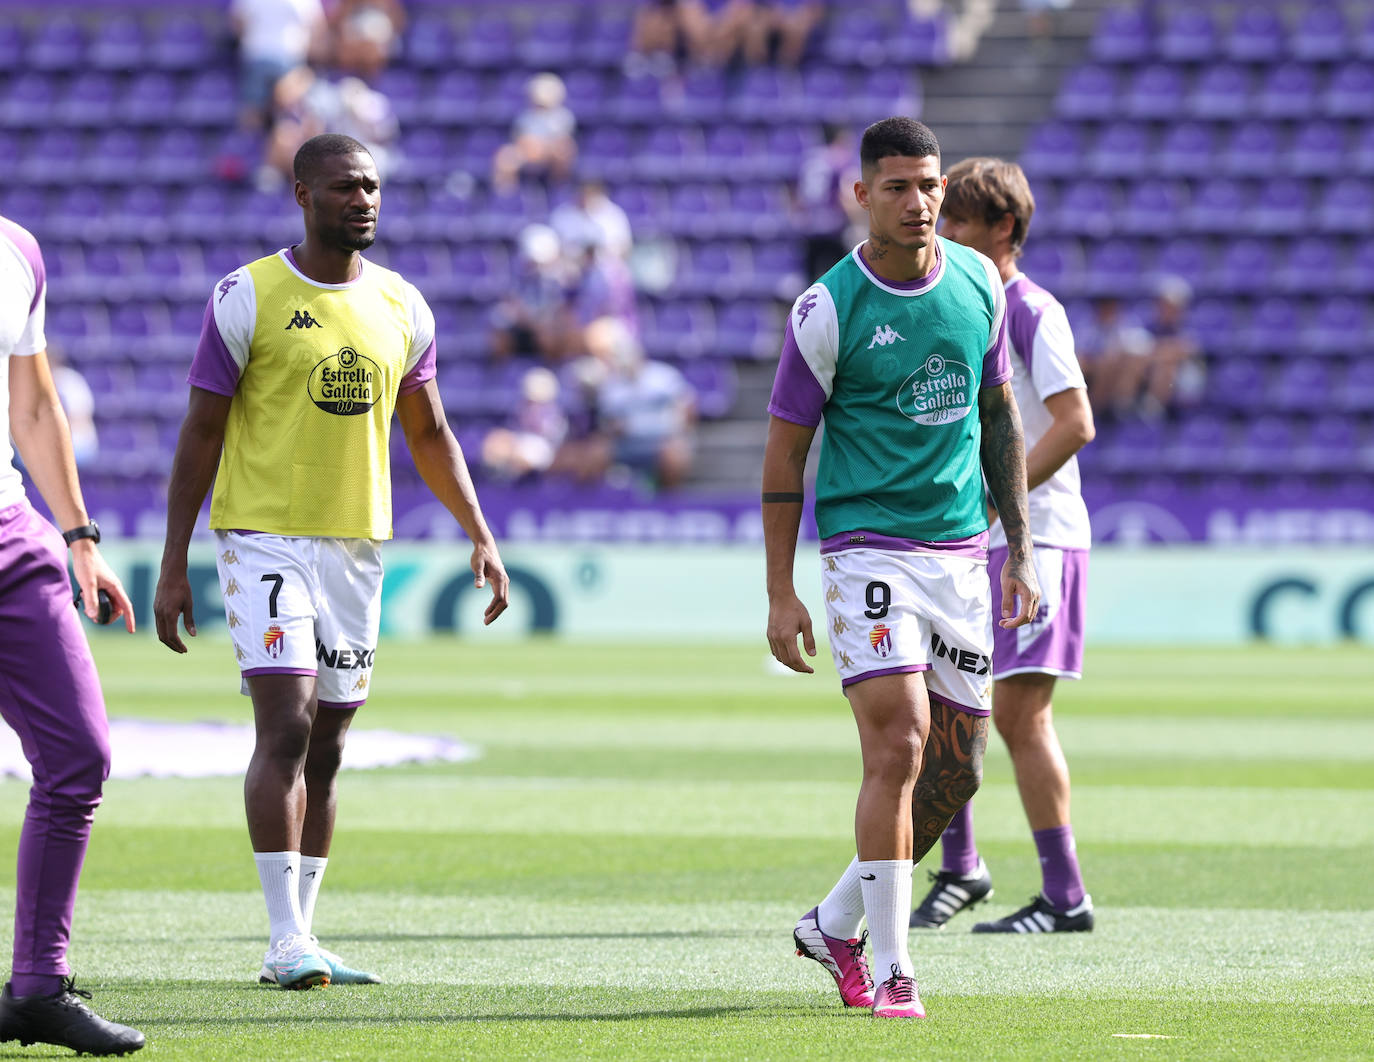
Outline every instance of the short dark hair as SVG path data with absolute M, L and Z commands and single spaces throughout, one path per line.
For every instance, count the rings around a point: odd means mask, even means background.
M 1018 164 L 993 157 L 977 157 L 963 160 L 951 167 L 947 174 L 948 184 L 943 208 L 945 215 L 957 218 L 978 218 L 991 227 L 1009 213 L 1014 218 L 1009 244 L 1014 255 L 1020 256 L 1035 208 L 1035 201 L 1025 174 Z
M 293 160 L 293 175 L 296 180 L 308 185 L 317 180 L 326 159 L 359 153 L 372 156 L 367 147 L 353 137 L 335 133 L 324 133 L 308 139 L 297 151 Z
M 893 156 L 920 158 L 931 156 L 940 158 L 940 148 L 934 133 L 923 123 L 907 117 L 897 116 L 874 123 L 864 131 L 860 148 L 860 159 L 864 170 L 871 170 L 882 158 Z

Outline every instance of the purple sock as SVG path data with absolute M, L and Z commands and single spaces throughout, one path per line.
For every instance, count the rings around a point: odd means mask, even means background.
M 1039 855 L 1042 870 L 1043 892 L 1046 898 L 1057 910 L 1066 911 L 1081 903 L 1085 895 L 1076 853 L 1076 847 L 1072 827 L 1067 825 L 1032 832 Z
M 16 997 L 37 996 L 51 996 L 56 994 L 61 990 L 63 979 L 61 975 L 31 974 L 13 974 L 10 980 L 10 986 L 11 994 Z
M 954 816 L 942 835 L 942 868 L 944 872 L 967 876 L 977 870 L 979 859 L 974 836 L 971 803 L 966 803 Z

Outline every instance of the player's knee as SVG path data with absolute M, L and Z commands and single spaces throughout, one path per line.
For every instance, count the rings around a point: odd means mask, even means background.
M 111 760 L 108 739 L 104 734 L 74 734 L 71 741 L 63 752 L 58 769 L 51 771 L 34 770 L 35 788 L 44 791 L 52 802 L 76 807 L 93 808 L 101 802 L 104 781 L 109 775 Z
M 983 775 L 981 757 L 977 760 L 961 764 L 947 775 L 950 798 L 960 807 L 971 800 L 981 786 Z
M 920 769 L 924 746 L 920 736 L 915 730 L 891 733 L 875 750 L 865 754 L 865 774 L 871 779 L 885 786 L 895 788 L 908 787 L 913 784 Z
M 279 763 L 290 763 L 298 766 L 306 759 L 310 745 L 310 721 L 304 718 L 293 718 L 289 720 L 279 720 L 269 729 L 259 729 L 255 752 Z

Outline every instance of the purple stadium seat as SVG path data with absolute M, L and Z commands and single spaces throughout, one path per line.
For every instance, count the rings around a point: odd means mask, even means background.
M 405 66 L 393 65 L 382 71 L 373 86 L 388 99 L 397 118 L 403 127 L 422 119 L 427 113 L 432 92 L 427 78 L 414 68 Z
M 578 170 L 587 176 L 609 178 L 623 177 L 627 174 L 633 153 L 629 135 L 625 127 L 618 125 L 602 125 L 593 128 L 579 138 Z
M 696 182 L 678 184 L 671 192 L 668 209 L 668 225 L 675 234 L 708 239 L 722 229 L 723 214 L 728 200 L 722 188 L 716 185 Z
M 219 24 L 216 20 L 216 31 L 212 31 L 203 17 L 189 13 L 170 15 L 165 21 L 151 30 L 148 51 L 149 61 L 154 68 L 169 71 L 190 71 L 200 69 L 214 62 L 217 50 L 214 32 L 218 31 Z
M 145 156 L 144 138 L 137 129 L 125 127 L 112 127 L 96 135 L 86 152 L 83 168 L 87 176 L 95 180 L 124 184 L 136 183 L 142 170 Z
M 1282 140 L 1278 124 L 1268 121 L 1249 121 L 1237 125 L 1221 151 L 1221 170 L 1238 177 L 1247 177 L 1269 172 L 1279 159 L 1282 146 Z
M 759 171 L 767 176 L 794 179 L 799 171 L 805 153 L 820 144 L 820 137 L 816 126 L 787 123 L 768 130 L 766 137 L 766 147 L 760 152 L 769 163 Z
M 26 40 L 24 32 L 16 20 L 6 20 L 0 23 L 0 69 L 15 70 L 24 67 L 24 51 Z
M 1336 286 L 1342 291 L 1356 294 L 1367 295 L 1374 294 L 1374 241 L 1360 240 L 1355 243 L 1353 252 L 1345 266 L 1336 274 Z
M 625 211 L 636 236 L 661 234 L 667 227 L 667 204 L 664 190 L 661 185 L 635 182 L 615 186 L 611 196 Z
M 1102 468 L 1109 472 L 1129 473 L 1137 471 L 1145 464 L 1153 464 L 1152 458 L 1157 461 L 1163 447 L 1164 433 L 1162 425 L 1156 422 L 1129 421 L 1107 429 L 1105 438 L 1099 437 L 1097 457 Z
M 1263 183 L 1263 194 L 1255 195 L 1245 212 L 1246 226 L 1254 232 L 1292 234 L 1306 229 L 1311 219 L 1310 202 L 1310 182 L 1290 177 L 1280 177 Z
M 1308 62 L 1333 62 L 1345 59 L 1351 50 L 1351 29 L 1340 7 L 1334 3 L 1316 3 L 1298 15 L 1289 43 L 1289 52 L 1298 59 Z
M 1202 181 L 1195 190 L 1193 200 L 1183 221 L 1188 231 L 1199 233 L 1211 233 L 1228 234 L 1238 230 L 1243 221 L 1245 210 L 1251 205 L 1251 199 L 1239 182 L 1226 178 Z
M 853 113 L 859 123 L 870 123 L 896 113 L 918 116 L 921 111 L 919 79 L 913 79 L 907 71 L 898 67 L 884 66 L 869 70 L 861 75 L 850 96 Z
M 1331 396 L 1331 373 L 1326 363 L 1299 357 L 1284 361 L 1270 380 L 1264 403 L 1271 409 L 1286 413 L 1303 413 L 1322 408 L 1327 404 Z
M 428 8 L 421 8 L 411 13 L 404 39 L 403 52 L 405 64 L 423 70 L 453 69 L 458 62 L 456 41 L 458 36 L 452 20 L 445 11 Z
M 1366 234 L 1374 232 L 1374 182 L 1367 178 L 1353 177 L 1343 177 L 1331 183 L 1321 201 L 1316 213 L 1316 226 L 1319 231 L 1335 234 Z
M 1342 165 L 1346 171 L 1366 176 L 1374 175 L 1374 122 L 1362 124 L 1357 130 L 1354 143 Z
M 33 29 L 25 54 L 25 65 L 32 69 L 46 72 L 79 70 L 86 66 L 86 31 L 81 23 L 68 15 L 58 15 L 40 23 Z
M 491 164 L 491 152 L 479 158 L 464 150 L 461 156 L 455 151 L 450 135 L 440 127 L 418 127 L 403 133 L 400 141 L 401 173 L 407 180 L 422 180 L 444 176 L 459 166 L 483 174 L 489 171 Z
M 671 179 L 686 174 L 700 174 L 706 169 L 703 165 L 704 148 L 701 130 L 695 126 L 660 125 L 650 130 L 648 135 L 640 144 L 634 159 L 634 171 L 638 177 Z
M 450 251 L 450 272 L 458 281 L 467 299 L 483 301 L 503 293 L 508 289 L 511 272 L 510 255 L 504 244 L 469 242 L 453 246 Z
M 1208 161 L 1213 158 L 1217 149 L 1217 136 L 1211 125 L 1202 122 L 1187 121 L 1170 125 L 1165 129 L 1153 163 L 1162 173 L 1172 176 L 1193 176 L 1205 169 Z
M 1227 55 L 1234 61 L 1245 63 L 1272 63 L 1283 57 L 1285 47 L 1283 23 L 1277 11 L 1262 5 L 1245 5 L 1239 9 L 1224 48 Z
M 1262 416 L 1249 422 L 1241 433 L 1232 440 L 1226 463 L 1227 469 L 1255 473 L 1279 473 L 1289 470 L 1295 446 L 1295 435 L 1292 425 L 1287 419 L 1277 416 Z
M 195 130 L 171 124 L 160 133 L 154 135 L 147 149 L 147 156 L 140 176 L 170 183 L 183 183 L 208 177 L 210 172 L 210 162 L 206 143 Z
M 144 293 L 151 297 L 172 300 L 188 299 L 204 293 L 203 266 L 198 248 L 193 245 L 182 245 L 164 242 L 147 244 L 143 257 L 143 274 L 140 279 Z
M 1302 176 L 1329 177 L 1344 171 L 1348 164 L 1346 134 L 1341 124 L 1329 121 L 1316 120 L 1300 122 L 1287 158 L 1291 172 Z M 1374 131 L 1374 123 L 1368 127 Z M 1374 145 L 1374 135 L 1370 142 Z
M 1320 79 L 1316 68 L 1306 64 L 1289 62 L 1273 67 L 1263 79 L 1258 96 L 1258 113 L 1267 118 L 1307 119 L 1316 112 L 1319 98 Z
M 1032 280 L 1063 297 L 1079 294 L 1083 286 L 1082 254 L 1076 241 L 1045 239 L 1033 237 L 1019 263 L 1020 267 Z
M 26 149 L 14 167 L 14 172 L 29 183 L 64 184 L 77 178 L 80 172 L 79 163 L 83 153 L 83 138 L 75 131 L 55 128 L 40 132 L 31 138 Z
M 516 52 L 523 64 L 530 69 L 560 69 L 571 64 L 578 56 L 578 46 L 584 27 L 573 10 L 542 12 L 530 22 L 526 32 L 516 45 Z
M 1055 104 L 1055 113 L 1060 116 L 1075 119 L 1105 120 L 1116 116 L 1119 112 L 1121 103 L 1118 97 L 1118 81 L 1116 73 L 1108 68 L 1096 66 L 1083 66 L 1075 69 L 1066 76 L 1060 87 Z
M 484 87 L 477 97 L 468 120 L 495 123 L 507 128 L 527 106 L 527 87 L 530 73 L 516 66 L 502 71 L 489 73 L 484 80 Z
M 477 114 L 486 92 L 482 77 L 474 71 L 459 67 L 451 67 L 438 74 L 427 95 L 419 101 L 421 111 L 430 122 L 446 125 L 468 124 L 477 120 Z
M 1087 168 L 1093 174 L 1100 177 L 1133 177 L 1146 171 L 1147 159 L 1151 158 L 1149 129 L 1144 124 L 1124 121 L 1108 125 L 1098 137 L 1087 157 Z
M 53 300 L 48 308 L 45 330 L 59 342 L 75 363 L 93 355 L 103 359 L 109 340 L 109 317 L 103 306 L 90 305 Z
M 604 74 L 600 70 L 578 67 L 568 71 L 565 76 L 567 92 L 567 105 L 577 117 L 580 123 L 593 124 L 607 116 L 609 92 Z
M 1139 63 L 1151 58 L 1153 52 L 1152 31 L 1149 17 L 1140 8 L 1133 6 L 1109 7 L 1100 14 L 1090 45 L 1090 55 L 1097 62 L 1127 64 Z
M 1370 11 L 1363 16 L 1356 29 L 1353 40 L 1355 56 L 1368 61 L 1374 60 L 1374 11 Z
M 1309 474 L 1337 470 L 1350 465 L 1360 445 L 1359 433 L 1353 420 L 1348 417 L 1327 415 L 1313 421 L 1306 437 L 1295 449 L 1292 455 L 1292 464 L 1295 469 Z
M 1238 120 L 1250 114 L 1254 104 L 1252 80 L 1247 69 L 1233 64 L 1220 64 L 1205 68 L 1199 74 L 1188 102 L 1187 112 L 1194 117 L 1218 120 Z
M 1231 433 L 1225 420 L 1213 414 L 1204 413 L 1194 415 L 1180 424 L 1164 447 L 1160 456 L 1163 468 L 1176 473 L 1207 473 L 1226 469 L 1228 461 L 1227 448 Z
M 731 227 L 753 239 L 766 240 L 780 235 L 791 228 L 788 200 L 785 185 L 751 181 L 733 184 L 730 191 L 729 214 Z
M 7 87 L 7 91 L 0 95 L 0 124 L 10 128 L 47 128 L 57 101 L 59 84 L 58 79 L 31 70 L 22 76 L 11 80 Z
M 148 48 L 143 26 L 139 19 L 129 16 L 118 16 L 103 21 L 98 32 L 92 38 L 88 52 L 88 59 L 96 69 L 108 71 L 140 70 L 146 61 Z
M 755 290 L 769 290 L 770 280 L 772 285 L 770 294 L 790 301 L 795 295 L 811 278 L 802 278 L 802 263 L 799 251 L 794 242 L 774 240 L 758 244 L 755 250 L 754 270 L 756 278 Z
M 1057 121 L 1048 121 L 1038 125 L 1032 130 L 1022 151 L 1020 162 L 1027 174 L 1037 178 L 1074 176 L 1079 172 L 1084 148 L 1081 127 L 1072 123 Z
M 732 244 L 720 242 L 702 242 L 694 245 L 684 261 L 680 258 L 676 277 L 673 286 L 675 293 L 684 296 L 698 297 L 727 296 L 739 284 L 735 274 L 743 274 L 744 270 L 740 268 L 740 257 Z
M 729 361 L 720 358 L 702 357 L 684 363 L 680 368 L 684 376 L 696 392 L 696 407 L 701 416 L 706 419 L 718 419 L 728 414 L 734 402 L 737 383 L 737 372 Z
M 850 77 L 845 69 L 817 62 L 804 68 L 801 75 L 801 96 L 793 108 L 800 106 L 812 120 L 847 122 L 853 117 Z
M 463 65 L 485 69 L 504 69 L 514 66 L 517 59 L 511 22 L 505 15 L 484 11 L 473 16 L 459 36 L 456 43 L 457 58 Z
M 751 66 L 742 71 L 731 97 L 730 108 L 733 115 L 745 120 L 765 120 L 779 116 L 796 117 L 793 109 L 799 101 L 800 92 L 794 76 L 769 66 Z
M 631 22 L 622 12 L 604 9 L 602 5 L 595 5 L 590 24 L 578 44 L 578 53 L 580 61 L 603 67 L 618 67 L 628 52 L 631 36 Z
M 1110 186 L 1103 182 L 1092 180 L 1078 180 L 1067 185 L 1059 205 L 1057 231 L 1064 233 L 1100 237 L 1109 233 L 1115 227 L 1116 199 Z
M 738 175 L 758 173 L 753 164 L 761 146 L 759 137 L 748 127 L 721 122 L 708 124 L 700 160 L 701 168 L 695 175 L 708 176 L 717 173 Z
M 694 358 L 715 351 L 715 316 L 710 303 L 703 300 L 674 299 L 660 302 L 644 322 L 644 340 L 646 351 L 651 357 L 664 357 L 676 359 Z
M 1336 296 L 1320 301 L 1299 335 L 1302 349 L 1321 355 L 1353 357 L 1368 355 L 1374 346 L 1369 337 L 1369 324 L 1361 300 L 1345 296 Z
M 1322 99 L 1322 106 L 1325 113 L 1333 117 L 1367 120 L 1370 114 L 1371 99 L 1374 99 L 1374 63 L 1360 62 L 1341 66 L 1334 71 Z
M 212 67 L 191 74 L 183 87 L 182 94 L 175 104 L 174 113 L 183 122 L 191 125 L 229 127 L 236 120 L 238 92 L 237 78 L 229 69 Z
M 1200 299 L 1193 305 L 1190 317 L 1190 323 L 1204 349 L 1210 352 L 1238 349 L 1238 337 L 1243 326 L 1237 304 L 1229 299 L 1210 297 Z
M 716 349 L 723 356 L 740 359 L 754 359 L 776 357 L 781 339 L 770 304 L 766 302 L 735 300 L 723 304 L 717 316 Z
M 670 112 L 687 119 L 708 121 L 717 120 L 724 116 L 727 85 L 722 70 L 711 68 L 697 68 L 688 71 L 681 80 L 681 94 L 664 102 Z
M 172 211 L 171 223 L 174 234 L 179 237 L 203 239 L 210 235 L 220 233 L 222 227 L 211 222 L 228 216 L 230 206 L 230 195 L 226 186 L 210 182 L 200 182 L 189 186 Z M 228 249 L 220 245 L 214 252 L 207 251 L 207 271 L 217 279 L 253 258 L 230 257 Z
M 898 67 L 904 64 L 916 66 L 941 66 L 951 62 L 949 26 L 943 14 L 937 14 L 933 17 L 922 17 L 914 12 L 909 12 L 888 39 L 888 61 Z
M 1241 238 L 1226 242 L 1222 247 L 1216 269 L 1209 285 L 1211 291 L 1233 295 L 1252 293 L 1260 279 L 1272 270 L 1274 255 L 1271 242 L 1254 238 Z
M 1157 274 L 1181 277 L 1191 285 L 1197 294 L 1211 291 L 1211 278 L 1214 273 L 1208 241 L 1193 237 L 1181 236 L 1167 240 L 1160 247 L 1155 263 Z
M 1174 63 L 1195 63 L 1215 58 L 1219 47 L 1217 29 L 1211 13 L 1205 6 L 1196 5 L 1175 10 L 1166 15 L 1156 37 L 1155 48 L 1160 57 Z
M 1185 188 L 1179 183 L 1148 180 L 1131 184 L 1117 219 L 1117 226 L 1120 232 L 1145 236 L 1152 236 L 1160 233 L 1162 219 L 1180 217 L 1186 209 L 1188 201 Z
M 1348 411 L 1362 413 L 1374 413 L 1374 359 L 1364 358 L 1348 363 L 1346 374 L 1335 391 L 1335 400 L 1338 408 Z
M 118 112 L 124 122 L 139 125 L 159 124 L 165 121 L 173 102 L 179 94 L 179 87 L 169 74 L 159 71 L 142 71 L 133 75 L 127 84 L 118 105 Z
M 1247 327 L 1242 330 L 1239 339 L 1241 348 L 1255 354 L 1277 355 L 1290 352 L 1296 344 L 1302 320 L 1298 304 L 1290 298 L 1272 296 L 1259 299 Z
M 664 87 L 660 78 L 648 73 L 637 73 L 619 78 L 614 99 L 610 101 L 610 112 L 619 120 L 625 122 L 647 122 L 661 120 L 664 109 Z
M 1280 259 L 1273 271 L 1270 283 L 1273 288 L 1286 294 L 1314 294 L 1330 290 L 1334 279 L 1339 275 L 1342 266 L 1339 243 L 1330 237 L 1307 236 L 1297 240 Z
M 874 12 L 855 7 L 847 10 L 842 18 L 831 18 L 823 26 L 824 37 L 820 50 L 827 61 L 838 66 L 862 65 L 875 68 L 888 60 L 888 42 L 894 33 L 892 27 Z

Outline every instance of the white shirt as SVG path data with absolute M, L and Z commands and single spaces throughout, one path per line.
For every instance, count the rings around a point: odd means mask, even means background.
M 276 60 L 295 66 L 306 62 L 313 27 L 325 19 L 320 0 L 233 0 L 231 10 L 242 28 L 240 47 L 245 58 L 252 60 Z
M 0 508 L 6 508 L 25 499 L 25 493 L 21 475 L 13 463 L 14 453 L 10 439 L 9 358 L 19 356 L 33 356 L 47 349 L 44 331 L 45 309 L 45 272 L 38 243 L 25 229 L 0 216 Z
M 1019 272 L 1006 283 L 1008 328 L 1013 392 L 1022 420 L 1027 454 L 1039 442 L 1054 421 L 1044 402 L 1047 398 L 1070 389 L 1086 387 L 1076 354 L 1073 337 L 1065 310 L 1055 297 Z M 1031 490 L 1028 497 L 1030 530 L 1034 544 L 1067 549 L 1088 549 L 1091 545 L 1091 529 L 1087 509 L 1082 497 L 1077 457 L 1072 455 L 1048 480 Z M 990 544 L 997 548 L 1007 544 L 1000 520 L 992 526 Z

